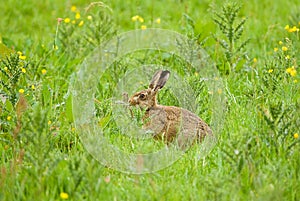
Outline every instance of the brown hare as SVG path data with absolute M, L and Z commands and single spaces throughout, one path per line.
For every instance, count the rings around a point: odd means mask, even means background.
M 193 113 L 185 109 L 173 106 L 165 106 L 157 104 L 157 94 L 160 89 L 163 88 L 169 77 L 170 72 L 166 70 L 158 70 L 154 75 L 149 85 L 148 89 L 143 90 L 134 94 L 129 100 L 129 106 L 138 106 L 143 109 L 145 109 L 145 113 L 143 117 L 143 128 L 147 130 L 152 132 L 154 139 L 162 140 L 167 144 L 175 142 L 180 148 L 186 148 L 193 144 L 197 140 L 201 142 L 206 136 L 213 136 L 212 131 L 208 125 L 201 119 Z

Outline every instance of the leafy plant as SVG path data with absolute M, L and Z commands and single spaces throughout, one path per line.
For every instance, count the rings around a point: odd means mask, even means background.
M 224 51 L 225 60 L 223 64 L 224 65 L 223 70 L 219 64 L 219 69 L 225 71 L 227 74 L 227 71 L 235 71 L 239 69 L 241 64 L 248 60 L 248 56 L 245 48 L 249 41 L 249 39 L 243 41 L 241 38 L 244 31 L 244 25 L 246 22 L 246 18 L 241 19 L 243 20 L 238 21 L 238 15 L 242 7 L 236 3 L 228 3 L 223 6 L 221 11 L 213 10 L 213 21 L 217 24 L 219 29 L 222 33 L 224 37 L 220 37 L 215 34 L 212 35 L 219 45 L 220 44 Z
M 6 59 L 0 60 L 0 81 L 1 93 L 6 97 L 14 104 L 16 103 L 17 99 L 17 91 L 19 86 L 19 82 L 22 77 L 23 72 L 26 72 L 26 68 L 28 65 L 28 63 L 20 59 L 20 58 L 19 54 L 10 54 L 12 55 L 6 57 Z
M 82 16 L 79 9 L 74 12 L 76 13 L 74 17 L 67 17 L 58 22 L 58 29 L 56 35 L 57 39 L 54 42 L 54 48 L 58 43 L 58 46 L 62 46 L 62 49 L 69 52 L 70 55 L 77 56 L 81 56 L 85 57 L 93 48 L 97 47 L 107 40 L 113 36 L 116 32 L 109 10 L 102 6 L 94 7 L 99 4 L 92 3 Z M 95 8 L 100 8 L 96 11 Z M 70 12 L 69 15 L 73 15 Z
M 296 67 L 291 65 L 296 65 L 295 60 L 296 60 L 294 55 L 287 53 L 288 49 L 295 49 L 289 39 L 289 44 L 281 41 L 278 43 L 282 46 L 279 50 L 276 46 L 275 51 L 270 60 L 267 61 L 260 76 L 261 77 L 260 81 L 259 92 L 261 95 L 261 106 L 259 106 L 260 113 L 263 117 L 263 121 L 261 129 L 266 131 L 263 125 L 267 125 L 268 129 L 268 137 L 266 139 L 267 143 L 277 151 L 281 148 L 285 150 L 289 149 L 296 145 L 293 140 L 292 135 L 297 132 L 297 129 L 300 126 L 298 118 L 299 114 L 299 97 L 298 93 L 299 89 L 299 84 L 297 84 L 297 71 Z

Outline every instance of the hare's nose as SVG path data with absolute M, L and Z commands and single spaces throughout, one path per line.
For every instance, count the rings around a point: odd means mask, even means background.
M 128 102 L 130 103 L 128 104 L 133 106 L 137 104 L 137 100 L 134 96 L 133 98 L 130 98 Z

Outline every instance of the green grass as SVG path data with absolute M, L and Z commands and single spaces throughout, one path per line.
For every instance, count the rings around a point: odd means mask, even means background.
M 283 28 L 287 25 L 300 27 L 300 17 L 298 0 L 284 1 L 257 0 L 243 1 L 241 9 L 237 16 L 237 21 L 247 18 L 241 39 L 237 43 L 251 38 L 242 52 L 234 53 L 233 61 L 238 63 L 236 68 L 226 60 L 224 48 L 213 38 L 227 40 L 213 20 L 213 10 L 220 14 L 224 1 L 182 1 L 178 0 L 156 1 L 133 1 L 129 2 L 118 0 L 104 2 L 109 8 L 99 4 L 93 7 L 86 14 L 84 10 L 89 4 L 85 1 L 26 1 L 9 0 L 0 4 L 1 16 L 0 27 L 1 44 L 0 49 L 0 92 L 8 97 L 5 103 L 0 102 L 0 200 L 62 200 L 61 193 L 66 192 L 71 200 L 299 200 L 300 150 L 298 137 L 300 122 L 299 32 L 290 33 Z M 96 47 L 117 34 L 134 29 L 140 29 L 141 25 L 172 30 L 195 39 L 211 57 L 218 68 L 224 87 L 220 93 L 226 96 L 226 114 L 222 130 L 218 135 L 218 143 L 205 158 L 198 159 L 197 150 L 195 146 L 172 165 L 159 171 L 140 175 L 123 173 L 108 167 L 102 166 L 87 150 L 74 123 L 71 88 L 73 76 L 79 69 L 80 65 L 92 52 Z M 170 65 L 191 84 L 197 98 L 196 103 L 200 105 L 197 113 L 208 122 L 211 118 L 211 108 L 208 89 L 197 80 L 202 76 L 197 74 L 183 62 L 164 54 L 149 51 L 131 54 L 114 63 L 113 67 L 103 74 L 97 87 L 97 96 L 96 113 L 99 118 L 99 126 L 107 125 L 106 129 L 110 142 L 129 152 L 146 151 L 164 146 L 160 143 L 150 139 L 134 147 L 138 141 L 122 136 L 116 126 L 116 122 L 110 122 L 112 93 L 123 74 L 139 65 L 147 63 Z M 71 12 L 71 5 L 76 5 L 82 16 L 75 24 L 61 22 L 56 35 L 57 17 L 74 19 L 75 13 Z M 177 100 L 167 86 L 158 100 L 165 104 L 177 104 Z M 23 61 L 16 52 L 10 58 L 7 48 L 22 52 L 27 58 Z M 132 22 L 131 18 L 136 15 L 144 17 L 144 23 Z M 140 89 L 147 85 L 146 81 L 138 85 L 139 79 L 136 85 Z M 160 25 L 155 22 L 156 18 L 162 19 Z M 79 20 L 84 20 L 83 26 L 78 26 Z M 90 22 L 87 18 L 88 14 L 94 17 Z M 23 95 L 19 93 L 20 88 L 25 91 Z M 58 50 L 53 49 L 54 40 Z M 287 47 L 287 51 L 282 50 L 283 45 Z M 22 72 L 22 68 L 26 68 L 26 73 Z

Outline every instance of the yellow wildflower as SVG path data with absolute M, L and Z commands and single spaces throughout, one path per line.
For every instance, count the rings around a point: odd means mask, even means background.
M 269 69 L 268 72 L 271 73 L 273 72 L 273 69 Z
M 299 81 L 295 79 L 293 82 L 296 83 Z
M 63 192 L 60 193 L 60 198 L 65 200 L 69 198 L 69 195 L 67 193 Z
M 34 90 L 35 88 L 35 86 L 33 85 L 31 85 L 31 89 Z
M 292 26 L 294 27 L 288 29 L 288 32 L 292 33 L 293 32 L 298 32 L 299 30 L 296 26 Z
M 87 16 L 88 21 L 89 20 L 92 20 L 93 19 L 91 15 Z
M 294 136 L 295 139 L 298 139 L 299 135 L 298 133 L 295 133 Z
M 64 21 L 66 23 L 70 23 L 71 19 L 70 21 L 70 18 L 65 18 Z
M 22 52 L 21 51 L 17 51 L 17 54 L 21 56 L 22 54 Z
M 26 59 L 26 56 L 22 55 L 19 55 L 19 59 L 24 60 Z
M 26 73 L 26 69 L 25 68 L 21 68 L 21 71 L 24 73 Z
M 24 89 L 19 89 L 19 93 L 22 94 L 24 93 Z
M 138 21 L 142 23 L 144 22 L 144 20 L 141 16 L 137 15 L 134 16 L 130 19 L 134 22 Z
M 7 71 L 8 69 L 8 67 L 4 67 L 4 70 Z
M 7 116 L 7 121 L 10 121 L 12 117 L 11 116 Z
M 71 23 L 74 24 L 77 22 L 74 20 L 72 20 Z
M 276 46 L 274 49 L 274 52 L 277 52 L 278 50 L 278 48 Z
M 144 21 L 145 20 L 141 17 L 138 18 L 139 22 L 143 23 Z
M 76 6 L 71 6 L 71 10 L 72 12 L 76 12 L 77 10 Z
M 257 58 L 254 58 L 253 61 L 255 64 L 257 62 Z
M 294 68 L 290 73 L 290 74 L 292 77 L 296 76 L 297 72 Z
M 282 49 L 282 51 L 287 51 L 289 49 L 285 46 L 283 46 Z
M 42 71 L 41 71 L 44 76 L 47 72 L 47 70 L 46 69 L 42 69 Z
M 290 29 L 289 25 L 286 25 L 284 29 L 288 31 Z
M 79 12 L 77 12 L 75 16 L 75 19 L 80 19 L 81 16 Z
M 137 15 L 134 16 L 130 19 L 135 22 L 136 21 L 139 19 L 139 16 Z
M 280 46 L 281 45 L 284 43 L 281 41 L 278 42 Z
M 297 74 L 297 72 L 294 66 L 287 68 L 286 71 L 288 73 L 293 77 Z
M 159 18 L 157 18 L 155 22 L 158 24 L 162 23 L 161 22 L 161 19 Z
M 52 123 L 49 119 L 48 124 L 49 125 Z
M 56 50 L 58 50 L 58 46 L 57 45 L 53 45 L 53 49 Z
M 143 30 L 147 29 L 146 25 L 142 25 L 141 28 Z
M 84 22 L 85 21 L 80 21 L 80 23 L 78 25 L 79 27 L 83 26 Z

